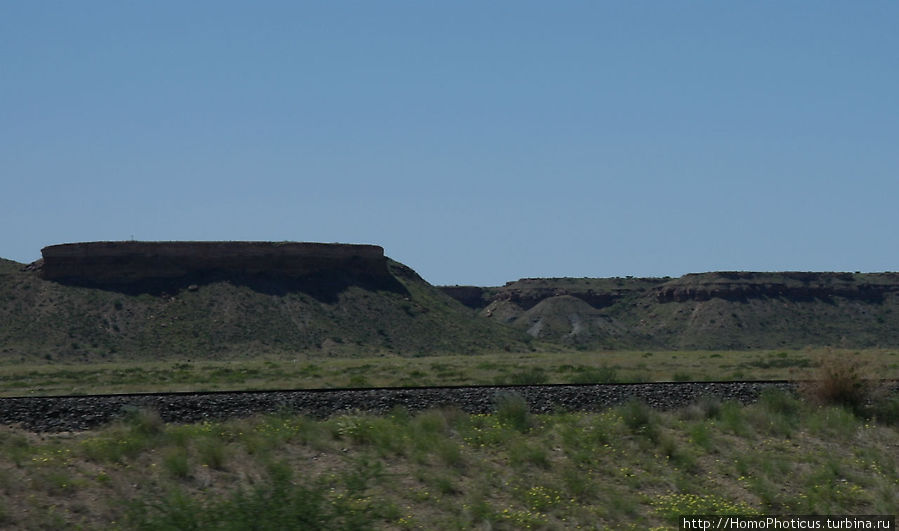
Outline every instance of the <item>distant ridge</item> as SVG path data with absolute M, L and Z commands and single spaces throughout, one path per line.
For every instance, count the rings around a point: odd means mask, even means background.
M 498 287 L 432 286 L 407 266 L 386 258 L 380 246 L 299 242 L 85 242 L 49 246 L 42 250 L 43 260 L 27 265 L 0 259 L 0 356 L 14 360 L 43 359 L 70 361 L 113 359 L 219 359 L 260 356 L 326 356 L 472 354 L 501 351 L 524 352 L 540 349 L 703 349 L 800 348 L 811 346 L 899 348 L 899 273 L 765 272 L 730 271 L 690 274 L 677 278 L 534 278 L 517 280 Z
M 679 278 L 567 278 L 521 279 L 500 287 L 444 286 L 443 291 L 488 318 L 514 326 L 539 339 L 581 348 L 799 348 L 807 346 L 872 347 L 899 347 L 899 273 L 767 272 L 726 271 L 684 275 Z
M 482 318 L 423 280 L 410 268 L 387 258 L 380 246 L 294 242 L 88 242 L 44 247 L 42 260 L 28 266 L 0 259 L 0 356 L 18 361 L 38 358 L 65 361 L 117 359 L 222 359 L 267 356 L 283 357 L 385 355 L 472 354 L 482 352 L 530 350 L 530 335 Z

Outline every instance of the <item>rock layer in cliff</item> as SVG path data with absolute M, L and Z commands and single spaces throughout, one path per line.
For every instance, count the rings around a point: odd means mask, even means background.
M 585 348 L 667 348 L 671 349 L 744 348 L 799 348 L 807 346 L 868 347 L 899 347 L 899 273 L 761 272 L 713 272 L 687 275 L 679 278 L 565 278 L 523 279 L 498 287 L 452 286 L 444 290 L 484 316 L 522 329 L 539 339 Z
M 388 271 L 387 260 L 381 247 L 373 245 L 335 244 L 300 242 L 151 242 L 124 241 L 120 242 L 88 242 L 54 245 L 42 249 L 43 258 L 38 268 L 43 279 L 74 285 L 89 286 L 134 293 L 154 293 L 178 291 L 188 286 L 227 280 L 267 292 L 304 291 L 330 298 L 349 285 L 363 284 L 374 288 L 403 290 Z

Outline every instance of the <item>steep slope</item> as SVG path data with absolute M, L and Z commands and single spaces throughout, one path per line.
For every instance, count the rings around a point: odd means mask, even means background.
M 667 282 L 668 278 L 529 278 L 507 283 L 499 287 L 447 286 L 440 289 L 487 318 L 524 330 L 533 338 L 577 348 L 635 348 L 645 346 L 661 347 L 660 343 L 645 331 L 638 330 L 632 317 L 625 312 L 650 290 Z
M 806 346 L 879 347 L 899 347 L 899 273 L 866 274 L 790 272 L 777 273 L 717 272 L 687 275 L 677 279 L 614 278 L 610 279 L 525 279 L 494 288 L 448 287 L 443 289 L 486 317 L 515 326 L 542 340 L 558 342 L 585 348 L 798 348 Z
M 775 273 L 719 272 L 688 275 L 668 282 L 646 293 L 639 304 L 615 309 L 617 316 L 674 348 L 765 348 L 819 346 L 859 347 L 899 347 L 899 275 L 892 273 L 865 274 L 792 272 Z
M 585 347 L 600 344 L 606 347 L 624 347 L 632 344 L 634 332 L 617 320 L 579 298 L 571 295 L 559 295 L 545 298 L 515 318 L 513 324 L 521 328 L 525 328 L 528 334 L 536 338 L 552 338 L 566 346 Z
M 524 279 L 498 287 L 455 286 L 436 289 L 407 267 L 384 257 L 381 247 L 335 244 L 251 242 L 91 242 L 47 247 L 44 260 L 28 266 L 0 259 L 0 356 L 13 360 L 44 358 L 56 360 L 178 358 L 230 358 L 244 356 L 349 356 L 385 354 L 415 355 L 530 350 L 535 341 L 582 349 L 615 348 L 693 349 L 798 348 L 808 346 L 899 347 L 899 273 L 868 274 L 789 272 L 778 273 L 722 272 L 685 275 L 680 278 L 564 278 Z
M 266 355 L 354 356 L 391 353 L 411 356 L 436 353 L 468 353 L 503 350 L 528 350 L 529 335 L 478 317 L 475 313 L 428 284 L 407 266 L 386 259 L 386 275 L 375 280 L 352 271 L 330 270 L 295 278 L 216 271 L 177 279 L 170 283 L 156 278 L 152 284 L 99 284 L 83 285 L 47 280 L 24 265 L 2 259 L 0 267 L 0 355 L 7 359 L 47 358 L 56 360 L 141 359 L 168 357 L 206 359 Z

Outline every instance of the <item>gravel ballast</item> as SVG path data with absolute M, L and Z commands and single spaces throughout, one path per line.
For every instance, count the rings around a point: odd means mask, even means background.
M 411 412 L 442 407 L 456 407 L 468 413 L 489 413 L 493 411 L 498 397 L 505 393 L 516 393 L 525 399 L 533 413 L 601 410 L 634 398 L 660 410 L 682 407 L 705 397 L 749 403 L 756 401 L 763 390 L 773 388 L 795 393 L 797 384 L 788 382 L 672 382 L 666 383 L 568 385 L 495 386 L 275 391 L 101 395 L 83 396 L 2 398 L 0 402 L 0 423 L 37 432 L 51 432 L 88 430 L 116 420 L 136 410 L 155 410 L 165 422 L 187 423 L 249 416 L 262 413 L 293 412 L 319 418 L 354 412 L 384 414 L 396 407 L 403 407 Z

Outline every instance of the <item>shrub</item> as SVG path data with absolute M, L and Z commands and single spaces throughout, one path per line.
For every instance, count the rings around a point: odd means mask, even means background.
M 899 426 L 899 397 L 883 397 L 874 400 L 870 412 L 875 420 L 882 424 L 895 425 Z
M 417 438 L 424 438 L 429 443 L 438 438 L 445 436 L 449 430 L 449 424 L 446 416 L 442 410 L 429 410 L 416 414 L 409 423 L 411 431 Z
M 85 456 L 92 461 L 101 462 L 120 462 L 127 458 L 134 458 L 145 450 L 156 446 L 166 437 L 165 424 L 156 412 L 135 409 L 127 412 L 124 422 L 105 430 L 98 436 L 85 439 L 81 443 L 81 448 Z
M 21 466 L 25 459 L 33 453 L 33 449 L 27 438 L 21 433 L 16 433 L 11 429 L 4 426 L 0 428 L 0 454 L 18 466 Z
M 867 376 L 864 367 L 857 361 L 851 358 L 832 356 L 821 363 L 813 379 L 805 383 L 802 387 L 803 394 L 813 402 L 823 405 L 835 405 L 847 407 L 856 413 L 861 413 L 874 389 L 872 379 Z
M 180 479 L 184 479 L 189 477 L 191 473 L 191 469 L 187 453 L 185 449 L 181 447 L 170 447 L 163 452 L 162 463 L 166 471 L 174 477 Z
M 527 370 L 512 374 L 509 378 L 509 383 L 516 385 L 537 385 L 546 383 L 549 379 L 544 369 L 538 367 L 534 367 Z
M 764 389 L 760 395 L 759 402 L 764 409 L 770 413 L 787 417 L 793 417 L 797 415 L 801 408 L 801 403 L 792 394 L 776 389 Z
M 129 516 L 130 524 L 137 529 L 218 529 L 226 530 L 251 529 L 326 529 L 335 527 L 340 516 L 335 506 L 330 503 L 322 486 L 310 486 L 294 485 L 289 481 L 278 478 L 272 478 L 271 484 L 260 486 L 248 492 L 238 490 L 229 499 L 205 501 L 189 497 L 178 491 L 172 492 L 163 504 L 143 504 L 139 502 L 132 506 Z
M 441 439 L 435 447 L 435 451 L 443 464 L 448 467 L 459 469 L 464 468 L 464 463 L 463 458 L 459 444 L 450 439 Z
M 859 426 L 860 419 L 851 411 L 841 406 L 829 406 L 820 408 L 808 417 L 806 424 L 812 433 L 818 433 L 823 436 L 839 440 L 850 440 L 855 434 Z
M 650 410 L 647 404 L 639 400 L 631 399 L 624 403 L 620 408 L 621 416 L 626 426 L 633 431 L 637 431 L 648 425 L 650 421 Z
M 214 469 L 221 470 L 225 469 L 228 451 L 223 441 L 215 437 L 205 437 L 197 446 L 200 462 Z
M 617 383 L 619 379 L 616 368 L 603 365 L 599 367 L 594 367 L 580 368 L 578 373 L 572 376 L 571 383 L 578 384 L 603 383 Z
M 681 418 L 688 420 L 714 419 L 719 417 L 722 405 L 721 400 L 715 397 L 704 396 L 682 409 L 680 413 Z
M 706 451 L 711 451 L 714 447 L 714 442 L 712 438 L 712 434 L 707 423 L 703 421 L 699 421 L 689 426 L 687 433 L 691 442 Z
M 371 387 L 371 385 L 365 376 L 361 375 L 354 375 L 350 377 L 348 383 L 348 387 L 353 388 L 362 388 Z
M 532 420 L 528 404 L 522 396 L 517 393 L 507 393 L 498 393 L 496 399 L 496 414 L 498 418 L 502 423 L 507 425 L 522 433 L 527 432 L 531 427 Z
M 511 464 L 519 466 L 526 466 L 530 468 L 534 466 L 545 469 L 549 468 L 550 464 L 549 456 L 546 449 L 542 446 L 529 444 L 523 440 L 515 440 L 508 447 L 509 460 Z
M 744 415 L 746 419 L 757 432 L 765 433 L 779 437 L 789 438 L 798 426 L 800 422 L 800 414 L 803 404 L 791 393 L 776 389 L 765 389 L 760 395 L 757 404 L 744 409 Z
M 161 434 L 164 430 L 165 424 L 157 411 L 134 408 L 125 409 L 125 422 L 131 429 L 133 433 L 141 436 L 152 437 Z
M 696 461 L 694 454 L 687 448 L 682 447 L 675 438 L 665 435 L 661 436 L 657 436 L 657 443 L 661 451 L 669 460 L 669 462 L 675 466 L 691 473 L 696 473 L 698 467 Z
M 561 469 L 562 478 L 567 494 L 582 503 L 596 496 L 598 489 L 597 482 L 593 480 L 590 474 L 586 474 L 574 464 L 569 464 Z
M 724 431 L 730 432 L 741 437 L 749 437 L 752 432 L 747 424 L 746 415 L 744 415 L 744 406 L 737 402 L 733 401 L 727 401 L 722 404 L 718 417 L 718 421 Z
M 624 403 L 620 408 L 620 413 L 624 423 L 633 433 L 645 436 L 655 443 L 658 440 L 659 432 L 654 413 L 648 405 L 644 402 L 639 400 L 631 399 Z

